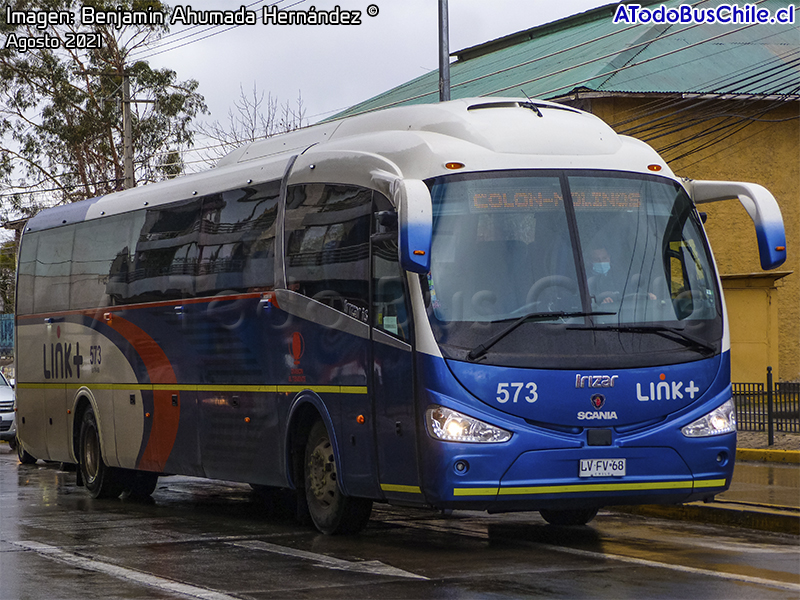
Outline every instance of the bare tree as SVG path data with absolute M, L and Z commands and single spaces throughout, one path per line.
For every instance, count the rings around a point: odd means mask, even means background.
M 288 101 L 282 104 L 270 93 L 260 92 L 254 82 L 251 92 L 246 93 L 241 86 L 238 98 L 228 113 L 228 120 L 224 124 L 217 120 L 210 123 L 200 123 L 196 130 L 206 141 L 198 143 L 198 153 L 206 165 L 213 166 L 221 158 L 241 145 L 295 130 L 307 125 L 302 97 L 299 92 L 294 106 Z

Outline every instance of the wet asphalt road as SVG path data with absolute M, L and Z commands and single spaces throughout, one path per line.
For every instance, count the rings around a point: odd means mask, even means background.
M 664 521 L 603 511 L 587 528 L 558 528 L 545 524 L 536 512 L 492 516 L 480 513 L 458 513 L 448 516 L 433 512 L 376 505 L 368 528 L 356 537 L 328 537 L 296 524 L 292 519 L 262 502 L 246 486 L 179 477 L 162 477 L 151 502 L 96 501 L 74 485 L 75 473 L 62 471 L 57 464 L 20 465 L 4 443 L 0 447 L 0 599 L 76 599 L 203 598 L 207 599 L 328 598 L 588 598 L 797 599 L 800 595 L 800 548 L 797 537 L 731 528 Z

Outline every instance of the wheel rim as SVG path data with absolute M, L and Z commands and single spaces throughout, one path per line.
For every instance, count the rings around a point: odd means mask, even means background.
M 94 427 L 88 427 L 83 442 L 83 459 L 82 463 L 84 470 L 84 477 L 90 483 L 94 481 L 97 477 L 99 469 L 99 462 L 100 458 L 99 445 Z
M 310 454 L 308 458 L 307 471 L 308 488 L 316 501 L 322 506 L 327 507 L 333 502 L 337 491 L 335 462 L 332 445 L 328 439 L 321 439 Z

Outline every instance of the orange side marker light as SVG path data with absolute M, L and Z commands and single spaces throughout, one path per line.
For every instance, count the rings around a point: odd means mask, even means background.
M 365 417 L 362 415 L 358 415 L 356 419 L 357 423 L 362 424 L 366 423 L 365 422 Z

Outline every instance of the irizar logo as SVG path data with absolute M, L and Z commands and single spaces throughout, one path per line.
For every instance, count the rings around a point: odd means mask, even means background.
M 605 375 L 589 375 L 591 376 L 576 374 L 575 387 L 576 389 L 589 388 L 605 388 L 614 387 L 615 383 L 619 376 L 615 375 L 611 376 Z
M 659 377 L 660 381 L 658 383 L 652 382 L 645 384 L 644 392 L 649 392 L 649 395 L 644 395 L 641 382 L 636 384 L 637 397 L 640 402 L 666 400 L 683 399 L 686 393 L 692 401 L 700 390 L 691 379 L 686 387 L 682 381 L 666 382 L 666 375 L 662 373 Z

